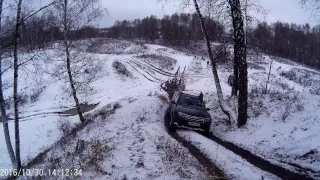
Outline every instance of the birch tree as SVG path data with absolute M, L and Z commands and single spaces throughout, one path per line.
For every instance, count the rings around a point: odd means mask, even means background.
M 13 50 L 13 91 L 14 113 L 14 118 L 15 140 L 15 164 L 16 162 L 15 168 L 19 170 L 21 169 L 20 145 L 20 141 L 19 122 L 19 99 L 20 101 L 18 90 L 19 67 L 20 66 L 30 61 L 34 58 L 34 56 L 28 60 L 27 60 L 23 62 L 19 62 L 18 55 L 18 50 L 21 33 L 20 32 L 20 27 L 22 23 L 40 11 L 52 5 L 52 3 L 46 6 L 41 7 L 41 8 L 34 12 L 32 12 L 25 17 L 21 17 L 22 1 L 23 0 L 18 0 L 17 3 L 15 26 L 13 33 L 14 33 L 13 44 L 14 45 Z
M 63 32 L 63 40 L 64 56 L 66 71 L 67 71 L 68 81 L 72 96 L 75 103 L 79 118 L 82 123 L 86 120 L 83 115 L 78 97 L 75 79 L 75 74 L 72 68 L 72 52 L 76 47 L 73 41 L 70 40 L 70 34 L 72 30 L 80 29 L 82 27 L 90 23 L 94 20 L 102 15 L 103 11 L 101 8 L 99 0 L 59 0 L 55 5 L 55 11 L 58 25 L 59 25 Z
M 234 111 L 229 107 L 227 105 L 224 99 L 222 91 L 218 74 L 217 69 L 216 60 L 213 55 L 212 49 L 211 48 L 209 39 L 206 27 L 204 21 L 204 20 L 200 11 L 200 9 L 198 5 L 197 0 L 193 0 L 195 8 L 197 12 L 199 18 L 201 29 L 206 43 L 208 54 L 211 62 L 213 77 L 214 75 L 214 81 L 216 86 L 217 92 L 218 97 L 220 106 L 222 110 L 229 118 L 232 124 L 235 124 L 236 120 L 236 116 Z
M 15 137 L 15 146 L 16 164 L 16 168 L 20 170 L 21 168 L 20 146 L 19 126 L 19 106 L 18 83 L 18 53 L 19 33 L 19 28 L 20 24 L 21 10 L 22 0 L 18 0 L 17 9 L 16 21 L 15 25 L 14 40 L 14 53 L 13 51 L 14 59 L 14 85 L 13 89 L 14 103 L 14 117 Z
M 0 57 L 0 98 L 0 103 L 1 117 L 3 125 L 4 135 L 8 153 L 13 167 L 13 169 L 16 165 L 16 160 L 13 148 L 11 142 L 8 124 L 8 119 L 5 107 L 5 102 L 3 93 L 2 70 L 2 61 L 1 56 L 2 52 L 1 52 Z M 0 46 L 2 47 L 2 17 L 3 1 L 5 0 L 0 0 Z M 2 51 L 2 49 L 0 50 Z
M 239 67 L 239 75 L 238 77 L 239 79 L 237 83 L 237 88 L 239 88 L 238 107 L 238 126 L 240 127 L 246 124 L 247 118 L 247 109 L 248 103 L 247 105 L 248 88 L 247 71 L 246 52 L 246 48 L 244 28 L 243 16 L 242 16 L 240 0 L 228 0 L 229 4 L 231 8 L 231 13 L 234 35 L 234 55 L 235 61 Z M 235 65 L 235 72 L 237 67 Z

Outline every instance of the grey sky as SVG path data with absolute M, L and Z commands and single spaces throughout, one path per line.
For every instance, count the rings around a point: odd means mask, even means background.
M 158 0 L 102 0 L 103 6 L 108 9 L 109 15 L 104 17 L 100 22 L 100 27 L 112 26 L 115 20 L 122 20 L 127 19 L 131 20 L 137 18 L 142 18 L 151 15 L 155 15 L 161 17 L 165 14 L 171 14 L 177 11 L 181 12 L 182 10 L 177 1 L 173 0 L 167 0 L 167 4 L 163 6 L 163 3 L 159 3 Z M 267 22 L 274 22 L 278 20 L 290 23 L 293 22 L 299 24 L 310 23 L 313 27 L 316 23 L 311 16 L 311 12 L 303 8 L 299 3 L 300 0 L 259 0 L 259 4 L 261 5 L 270 12 L 266 18 Z M 189 10 L 183 10 L 186 11 L 191 11 Z

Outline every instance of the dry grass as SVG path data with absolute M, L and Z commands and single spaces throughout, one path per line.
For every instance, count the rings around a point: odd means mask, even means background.
M 160 100 L 162 102 L 168 104 L 169 102 L 169 101 L 165 95 L 161 94 L 157 96 Z
M 209 177 L 203 177 L 203 175 L 207 173 L 206 172 L 205 170 L 194 157 L 191 157 L 190 153 L 186 153 L 186 150 L 182 149 L 180 144 L 176 141 L 168 139 L 164 139 L 166 138 L 160 136 L 155 142 L 157 148 L 159 152 L 162 152 L 162 160 L 164 163 L 166 167 L 167 165 L 169 170 L 170 168 L 172 172 L 177 172 L 179 175 L 181 179 L 196 179 L 200 178 L 201 179 L 205 179 Z M 190 168 L 192 169 L 196 169 L 197 174 L 190 172 Z M 176 165 L 179 164 L 179 166 Z M 201 177 L 198 176 L 200 175 Z
M 70 119 L 69 119 L 66 117 L 60 117 L 56 123 L 58 131 L 60 132 L 60 136 L 63 137 L 68 136 L 70 133 L 73 127 L 72 127 Z

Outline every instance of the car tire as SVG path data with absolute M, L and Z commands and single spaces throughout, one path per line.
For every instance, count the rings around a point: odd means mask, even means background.
M 210 136 L 210 131 L 209 130 L 205 130 L 203 133 L 205 137 L 206 135 L 206 137 Z
M 165 125 L 168 129 L 170 122 L 170 117 L 171 119 L 170 114 L 170 109 L 168 108 L 165 113 L 164 121 L 165 123 Z
M 173 116 L 172 114 L 170 117 L 169 130 L 170 132 L 175 133 L 176 131 L 176 127 L 174 123 Z
M 211 134 L 210 130 L 210 126 L 209 128 L 205 128 L 203 132 L 203 135 L 207 137 Z

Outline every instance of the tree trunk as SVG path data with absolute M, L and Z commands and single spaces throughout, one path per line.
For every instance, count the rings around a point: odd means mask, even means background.
M 15 30 L 14 47 L 14 55 L 14 88 L 13 86 L 14 91 L 13 93 L 14 99 L 14 115 L 15 135 L 15 145 L 16 163 L 16 167 L 19 171 L 21 168 L 20 148 L 19 123 L 19 106 L 18 85 L 18 53 L 19 33 L 19 28 L 21 21 L 20 23 L 21 8 L 22 0 L 19 0 L 18 3 L 17 11 L 16 24 Z
M 273 58 L 270 63 L 268 76 L 267 79 L 265 87 L 264 94 L 267 94 L 268 88 L 268 84 L 270 79 L 271 71 L 273 60 Z
M 235 123 L 236 121 L 236 116 L 232 109 L 229 107 L 227 105 L 224 99 L 220 83 L 215 60 L 213 56 L 212 50 L 211 48 L 209 39 L 206 27 L 201 13 L 197 2 L 196 0 L 193 0 L 197 13 L 199 17 L 200 24 L 203 35 L 206 42 L 208 52 L 211 63 L 212 68 L 212 72 L 213 74 L 218 96 L 220 106 L 222 110 L 229 118 L 231 123 Z
M 68 0 L 64 0 L 64 38 L 65 49 L 66 55 L 67 71 L 70 85 L 72 92 L 73 97 L 75 102 L 77 111 L 79 116 L 80 121 L 83 123 L 85 120 L 85 119 L 82 113 L 79 101 L 77 97 L 76 90 L 73 79 L 72 74 L 70 62 L 70 51 L 68 39 L 68 35 L 69 29 L 67 19 L 67 10 Z
M 246 51 L 246 47 L 244 30 L 243 25 L 244 25 L 241 11 L 240 2 L 239 0 L 229 0 L 229 3 L 231 7 L 231 15 L 233 23 L 234 33 L 234 41 L 235 61 L 237 61 L 239 66 L 239 71 L 238 82 L 237 87 L 239 88 L 238 109 L 238 126 L 240 127 L 246 124 L 247 118 L 247 99 L 248 89 L 247 72 Z
M 238 92 L 238 86 L 239 68 L 238 57 L 236 56 L 237 52 L 237 50 L 238 49 L 234 48 L 234 61 L 233 66 L 234 72 L 233 76 L 234 75 L 233 81 L 232 88 L 231 96 L 237 96 Z
M 2 63 L 1 54 L 0 57 L 0 101 L 1 119 L 3 124 L 3 128 L 5 140 L 7 148 L 8 153 L 13 167 L 14 169 L 16 165 L 16 161 L 13 149 L 11 142 L 8 124 L 8 118 L 6 113 L 4 97 L 3 92 L 2 73 Z M 1 24 L 2 20 L 2 12 L 3 0 L 0 0 L 0 46 L 2 46 L 2 28 Z

